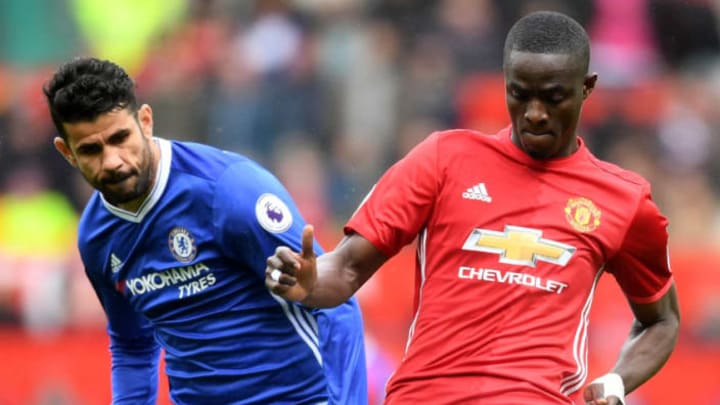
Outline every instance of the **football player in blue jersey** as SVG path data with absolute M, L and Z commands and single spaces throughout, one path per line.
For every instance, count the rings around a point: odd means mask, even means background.
M 171 400 L 178 404 L 367 404 L 367 387 L 362 318 L 356 301 L 352 300 L 333 310 L 312 310 L 284 300 L 268 292 L 265 286 L 265 261 L 280 244 L 300 248 L 304 221 L 287 191 L 272 174 L 248 158 L 196 143 L 178 142 L 154 137 L 152 107 L 137 103 L 133 81 L 123 69 L 112 62 L 91 58 L 77 58 L 61 66 L 43 88 L 58 135 L 53 142 L 58 151 L 96 190 L 84 210 L 79 226 L 78 244 L 86 272 L 107 316 L 111 355 L 113 404 L 154 404 L 156 399 L 160 348 L 164 349 Z

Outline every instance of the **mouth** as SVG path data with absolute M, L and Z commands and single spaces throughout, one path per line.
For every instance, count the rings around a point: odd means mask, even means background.
M 551 132 L 547 131 L 539 131 L 523 130 L 522 133 L 523 136 L 536 137 L 547 136 L 551 136 L 555 135 Z
M 132 176 L 132 174 L 127 173 L 129 174 L 119 174 L 108 177 L 102 180 L 102 183 L 108 186 L 112 186 L 120 184 Z
M 554 151 L 557 139 L 554 133 L 550 131 L 538 130 L 521 130 L 519 137 L 519 141 L 523 149 L 532 157 L 542 159 L 551 155 Z

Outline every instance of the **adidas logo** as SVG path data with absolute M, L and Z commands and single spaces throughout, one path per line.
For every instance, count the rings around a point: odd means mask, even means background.
M 488 203 L 492 201 L 492 197 L 488 193 L 486 187 L 484 183 L 479 183 L 467 189 L 462 195 L 463 199 L 478 200 Z
M 111 253 L 110 261 L 111 269 L 112 273 L 117 273 L 122 267 L 123 266 L 123 262 L 113 253 Z

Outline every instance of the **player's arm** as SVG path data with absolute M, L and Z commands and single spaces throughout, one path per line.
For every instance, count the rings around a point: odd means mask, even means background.
M 323 308 L 335 306 L 348 299 L 375 273 L 382 264 L 402 247 L 410 243 L 427 223 L 439 192 L 442 169 L 438 167 L 439 145 L 442 133 L 434 133 L 415 147 L 403 158 L 386 171 L 345 227 L 346 236 L 334 250 L 316 258 L 312 251 L 312 227 L 306 227 L 303 232 L 301 252 L 296 253 L 285 247 L 277 248 L 275 254 L 267 259 L 265 284 L 272 292 L 290 300 L 298 301 L 308 306 Z
M 244 161 L 231 166 L 218 180 L 213 221 L 217 231 L 216 238 L 227 256 L 235 259 L 264 280 L 266 276 L 266 261 L 275 251 L 277 246 L 286 246 L 295 251 L 302 251 L 302 237 L 305 221 L 289 193 L 274 175 L 252 162 Z M 328 398 L 329 403 L 346 404 L 366 404 L 368 395 L 362 317 L 356 300 L 350 299 L 332 309 L 318 309 L 311 311 L 301 307 L 301 312 L 314 316 L 317 322 L 316 332 L 322 357 L 322 368 L 327 380 Z M 266 207 L 270 201 L 274 219 L 281 216 L 287 226 L 281 231 L 269 226 L 269 210 L 256 207 Z M 313 240 L 312 247 L 304 247 L 319 255 L 323 252 L 318 242 Z
M 609 405 L 619 404 L 625 394 L 630 393 L 657 373 L 665 363 L 674 349 L 679 331 L 680 317 L 676 291 L 669 263 L 667 221 L 654 204 L 650 196 L 649 186 L 647 186 L 619 251 L 606 265 L 606 269 L 613 275 L 626 296 L 635 318 L 631 326 L 630 333 L 622 349 L 616 364 L 611 372 L 590 383 L 583 394 L 588 404 Z
M 589 404 L 604 405 L 611 405 L 620 404 L 619 400 L 640 386 L 658 372 L 668 359 L 673 350 L 678 336 L 680 317 L 675 286 L 673 285 L 658 301 L 646 304 L 630 303 L 635 319 L 632 325 L 630 333 L 622 349 L 616 365 L 610 373 L 596 380 L 588 386 L 585 392 L 585 399 Z M 618 390 L 616 396 L 610 397 L 613 389 Z M 619 376 L 619 380 L 612 381 L 615 376 Z
M 90 271 L 86 272 L 106 314 L 108 322 L 107 330 L 110 338 L 111 364 L 112 404 L 155 404 L 157 395 L 158 367 L 160 348 L 154 338 L 153 329 L 147 320 L 135 312 L 126 300 L 105 280 Z
M 629 336 L 624 345 L 616 365 L 613 371 L 621 375 L 625 384 L 626 394 L 633 391 L 658 371 L 665 363 L 673 350 L 678 336 L 680 317 L 676 291 L 673 285 L 668 292 L 658 301 L 647 304 L 630 303 L 635 318 Z
M 334 250 L 317 257 L 312 249 L 313 227 L 308 224 L 303 231 L 301 253 L 296 253 L 286 247 L 277 247 L 275 254 L 267 258 L 266 277 L 266 284 L 272 292 L 287 299 L 300 302 L 305 306 L 319 308 L 327 308 L 339 305 L 350 298 L 377 270 L 387 259 L 378 249 L 362 236 L 356 233 L 351 233 L 342 240 Z

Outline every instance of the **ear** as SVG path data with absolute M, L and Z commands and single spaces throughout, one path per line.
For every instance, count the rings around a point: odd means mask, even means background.
M 65 140 L 60 137 L 55 137 L 53 141 L 54 145 L 56 149 L 68 162 L 72 167 L 77 167 L 77 162 L 74 155 L 69 147 L 65 141 Z
M 153 116 L 151 107 L 147 104 L 143 104 L 138 111 L 138 121 L 144 135 L 149 138 L 153 138 Z
M 595 87 L 598 77 L 597 73 L 590 73 L 585 76 L 583 84 L 583 99 L 585 99 L 591 94 Z

